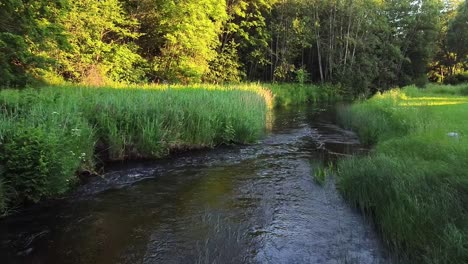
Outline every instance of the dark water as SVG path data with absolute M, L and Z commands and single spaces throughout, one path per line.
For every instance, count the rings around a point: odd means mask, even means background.
M 388 263 L 371 225 L 364 220 L 360 214 L 345 204 L 336 191 L 331 179 L 323 187 L 316 184 L 311 175 L 318 166 L 339 157 L 361 151 L 355 135 L 336 126 L 334 107 L 309 107 L 276 112 L 272 132 L 257 144 L 191 153 L 156 162 L 134 163 L 115 165 L 105 178 L 95 178 L 65 199 L 37 206 L 0 222 L 0 263 L 235 263 Z

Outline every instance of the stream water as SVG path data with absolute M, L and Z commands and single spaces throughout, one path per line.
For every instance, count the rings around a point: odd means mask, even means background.
M 214 150 L 192 152 L 153 162 L 131 162 L 111 166 L 104 178 L 94 178 L 64 199 L 43 203 L 0 221 L 0 263 L 80 263 L 84 264 L 95 263 L 385 263 L 389 262 L 372 226 L 358 212 L 347 205 L 336 191 L 333 180 L 328 180 L 323 187 L 315 183 L 312 176 L 315 169 L 331 160 L 362 151 L 355 134 L 337 127 L 335 117 L 335 106 L 291 108 L 276 112 L 272 131 L 262 141 L 252 145 L 219 148 Z

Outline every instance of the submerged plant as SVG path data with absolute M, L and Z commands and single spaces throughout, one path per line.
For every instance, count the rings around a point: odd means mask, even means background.
M 323 184 L 327 181 L 326 180 L 328 173 L 327 169 L 323 167 L 319 167 L 314 170 L 314 174 L 313 174 L 315 182 L 320 185 L 325 185 Z

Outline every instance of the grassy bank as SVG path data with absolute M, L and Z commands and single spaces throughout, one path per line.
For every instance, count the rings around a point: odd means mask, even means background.
M 22 90 L 4 90 L 0 92 L 0 214 L 8 213 L 12 208 L 25 203 L 36 202 L 46 197 L 55 197 L 65 192 L 78 181 L 77 172 L 94 170 L 96 160 L 152 159 L 162 157 L 173 151 L 212 147 L 221 144 L 254 142 L 265 132 L 271 117 L 270 109 L 274 107 L 333 99 L 337 90 L 330 87 L 283 85 L 271 85 L 265 88 L 257 84 L 245 84 L 235 86 L 195 85 L 190 87 L 174 85 L 168 86 L 119 86 L 94 88 L 90 87 L 65 86 Z
M 77 181 L 76 172 L 82 170 L 93 170 L 96 156 L 114 161 L 132 158 L 156 158 L 164 156 L 171 151 L 210 147 L 225 143 L 247 143 L 255 141 L 264 133 L 268 109 L 272 99 L 269 91 L 248 87 L 240 89 L 217 87 L 201 88 L 179 87 L 175 88 L 157 87 L 144 89 L 122 88 L 47 87 L 39 90 L 5 90 L 0 92 L 0 105 L 2 113 L 0 123 L 0 211 L 5 212 L 19 204 L 37 201 L 44 197 L 53 197 L 65 192 Z
M 340 175 L 338 185 L 345 197 L 373 216 L 386 242 L 411 263 L 468 263 L 468 121 L 468 86 L 458 86 L 454 87 L 431 85 L 425 90 L 419 90 L 413 87 L 407 87 L 402 90 L 394 90 L 381 95 L 377 95 L 367 101 L 353 105 L 350 111 L 343 115 L 343 121 L 357 131 L 363 142 L 375 144 L 375 148 L 368 156 L 351 158 L 340 162 L 338 170 Z

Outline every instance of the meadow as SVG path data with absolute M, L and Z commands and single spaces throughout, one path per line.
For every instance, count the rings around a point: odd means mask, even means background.
M 97 163 L 120 160 L 137 159 L 155 159 L 163 157 L 173 152 L 204 148 L 211 148 L 222 144 L 253 143 L 263 135 L 271 122 L 273 108 L 298 101 L 302 102 L 322 100 L 333 95 L 327 88 L 312 86 L 272 85 L 266 88 L 256 84 L 230 85 L 229 86 L 203 85 L 184 86 L 176 85 L 156 86 L 152 85 L 140 86 L 115 85 L 111 87 L 54 86 L 37 89 L 13 90 L 0 90 L 0 214 L 7 214 L 19 206 L 40 201 L 44 198 L 57 197 L 71 189 L 78 181 L 77 175 L 81 173 L 93 174 Z
M 346 198 L 373 218 L 386 243 L 404 259 L 411 263 L 468 263 L 468 121 L 468 86 L 448 86 L 430 85 L 425 89 L 407 87 L 378 94 L 368 100 L 356 103 L 341 115 L 342 122 L 357 132 L 363 142 L 372 145 L 374 149 L 366 156 L 354 157 L 338 162 L 338 187 Z

